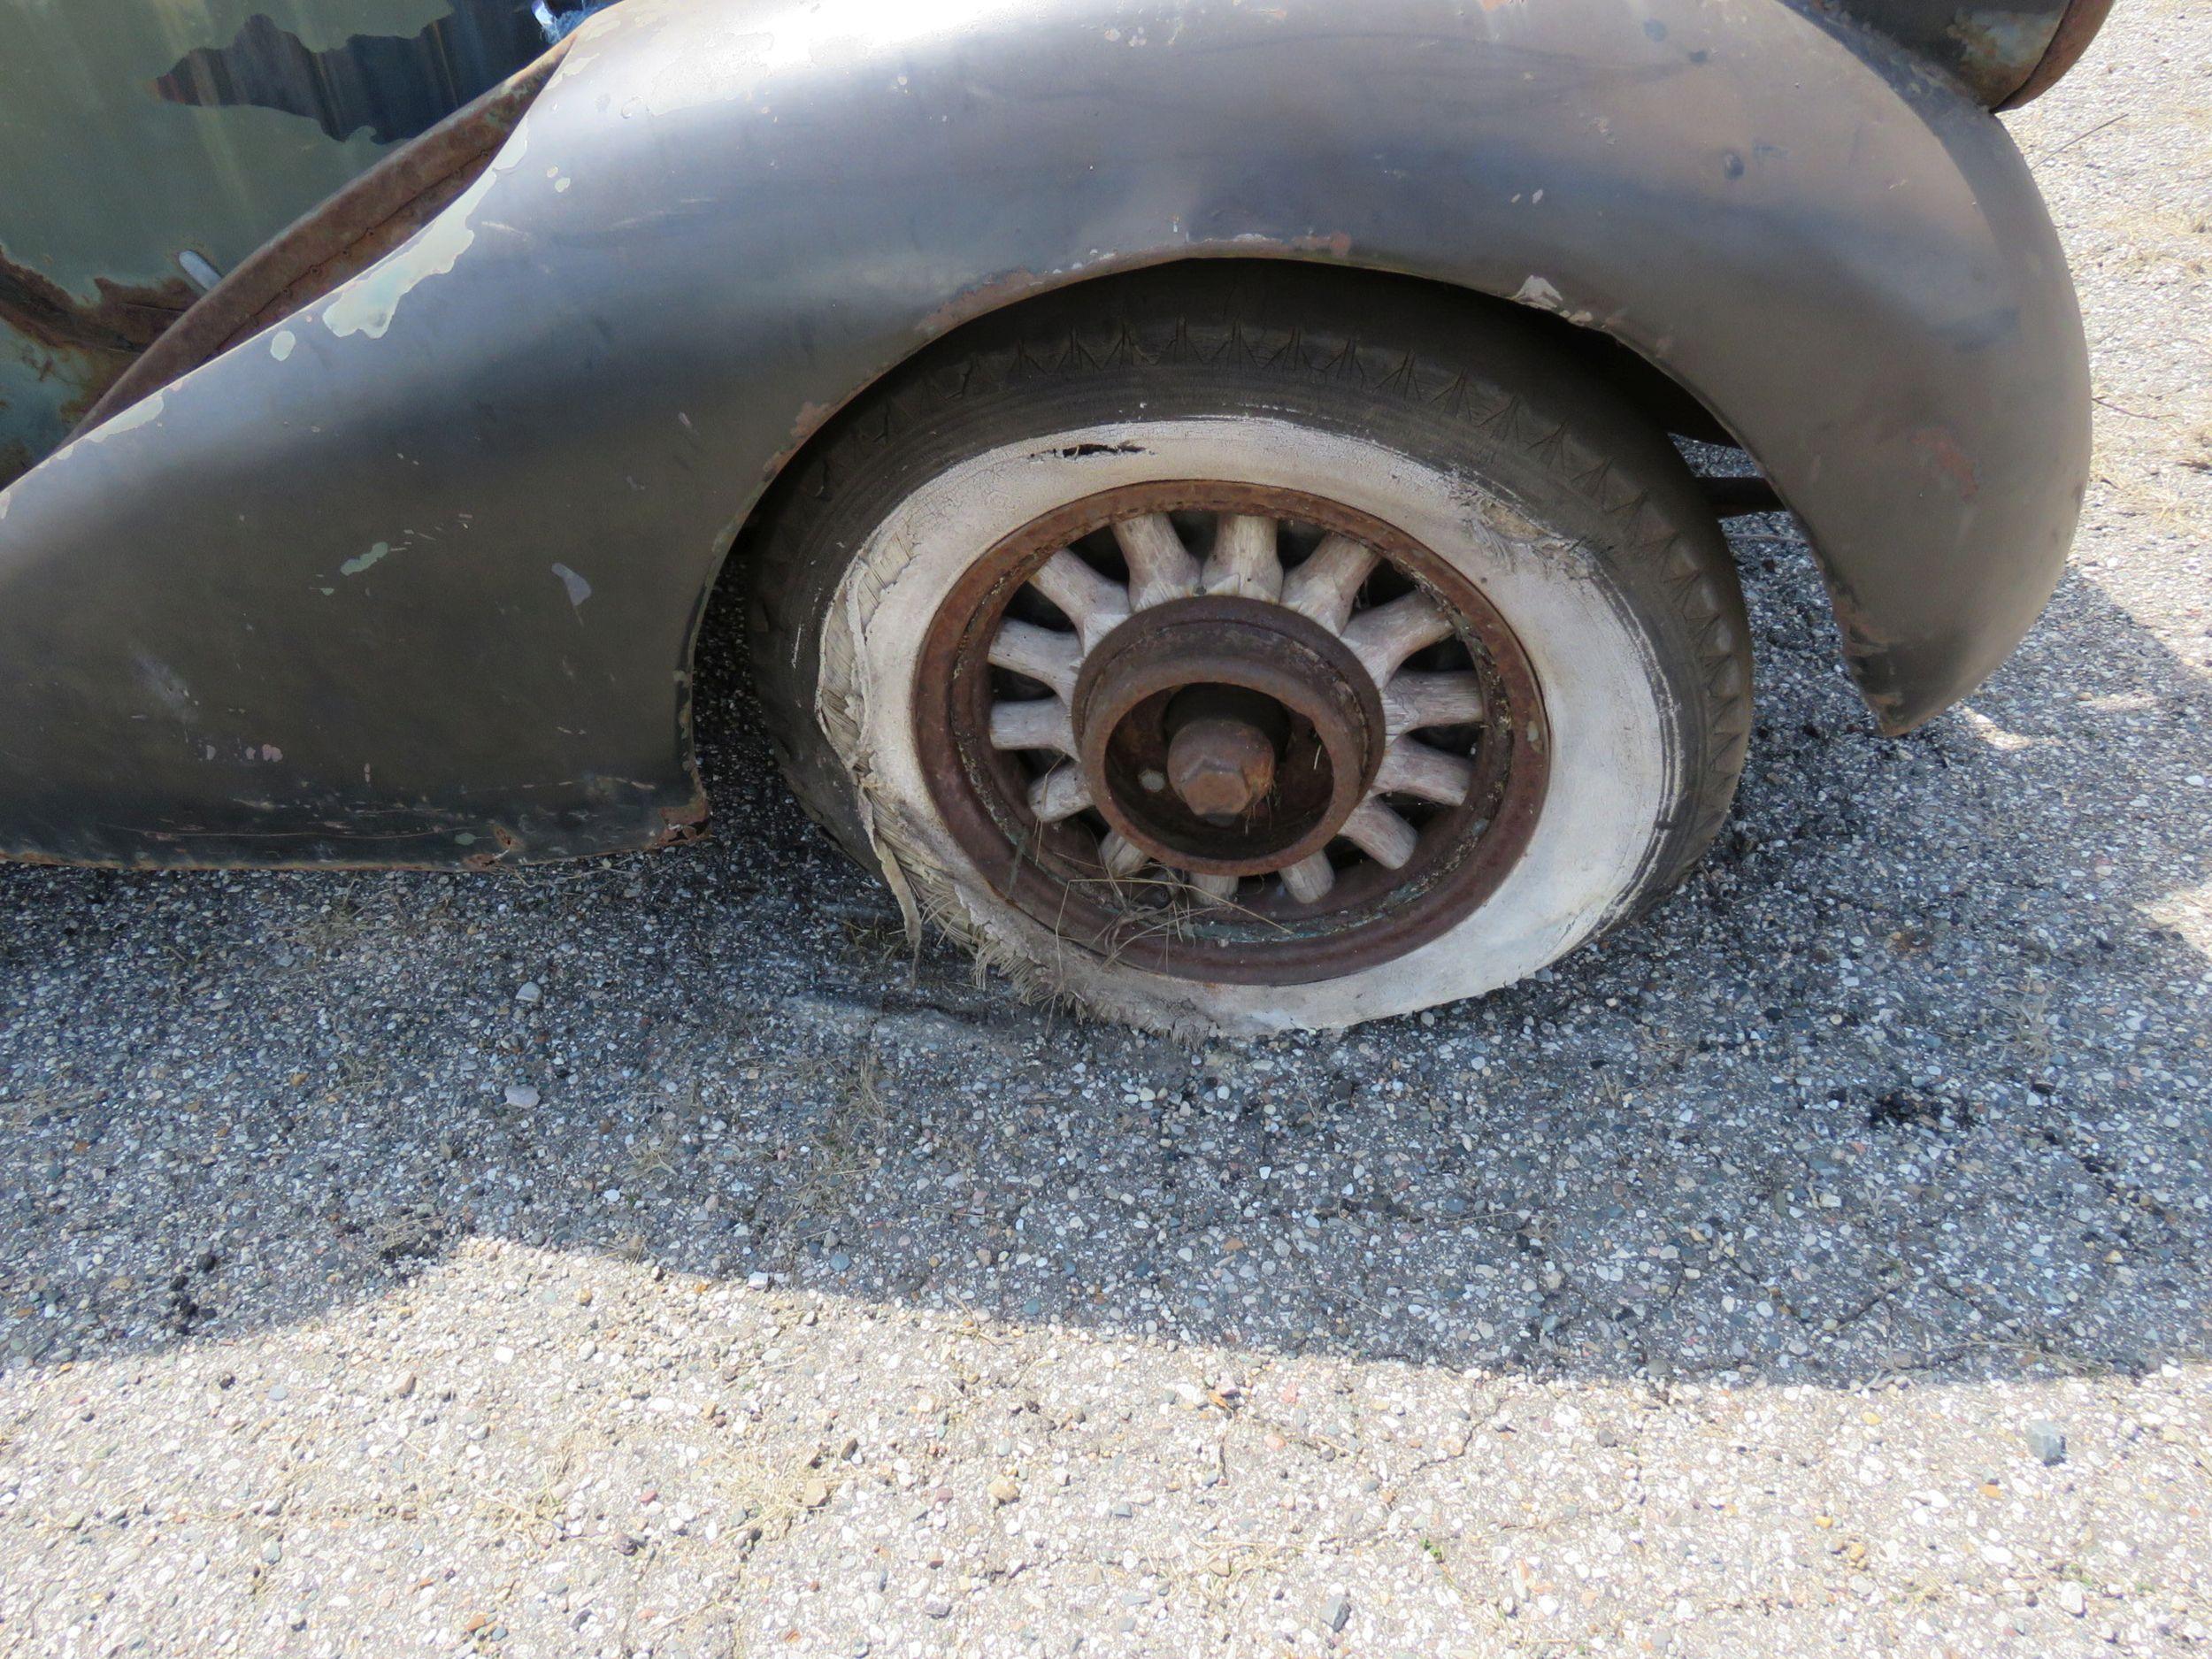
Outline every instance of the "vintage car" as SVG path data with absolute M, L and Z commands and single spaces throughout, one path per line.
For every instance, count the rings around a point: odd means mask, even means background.
M 8 0 L 0 65 L 0 855 L 107 866 L 495 866 L 658 847 L 703 825 L 690 731 L 694 639 L 717 581 L 747 584 L 760 714 L 807 809 L 893 888 L 911 925 L 943 927 L 1020 981 L 1152 1026 L 1249 1033 L 1394 1015 L 1510 983 L 1639 911 L 1688 871 L 1727 811 L 1752 726 L 1750 644 L 1721 516 L 1786 506 L 1822 566 L 1848 668 L 1882 726 L 1902 733 L 1970 692 L 2022 638 L 2055 586 L 2087 475 L 2085 342 L 2061 247 L 1996 115 L 2064 73 L 2101 20 L 2085 0 L 629 0 L 598 10 L 499 0 Z M 1740 477 L 1700 478 L 1678 438 L 1735 447 Z

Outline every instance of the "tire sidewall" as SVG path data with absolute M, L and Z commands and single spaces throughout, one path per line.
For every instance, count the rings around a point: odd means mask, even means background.
M 965 935 L 1002 966 L 1105 1013 L 1148 1025 L 1256 1035 L 1297 1027 L 1337 1027 L 1482 994 L 1525 977 L 1613 924 L 1647 891 L 1686 805 L 1684 713 L 1648 580 L 1601 541 L 1508 497 L 1498 481 L 1409 448 L 1399 433 L 1354 429 L 1287 406 L 1214 416 L 1168 412 L 1086 423 L 1053 409 L 1035 434 L 947 461 L 943 432 L 859 544 L 822 613 L 815 716 L 853 786 L 857 826 L 903 902 Z M 992 890 L 939 814 L 914 740 L 915 708 L 917 652 L 950 589 L 988 549 L 1043 514 L 1109 488 L 1179 480 L 1217 480 L 1317 494 L 1387 522 L 1442 557 L 1480 590 L 1515 631 L 1536 673 L 1550 731 L 1550 782 L 1526 853 L 1486 900 L 1432 941 L 1393 960 L 1328 979 L 1288 986 L 1207 983 L 1110 963 L 1060 938 Z

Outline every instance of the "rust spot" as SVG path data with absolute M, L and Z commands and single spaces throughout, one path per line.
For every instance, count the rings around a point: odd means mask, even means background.
M 460 861 L 462 866 L 472 870 L 485 871 L 505 866 L 510 861 L 510 856 L 523 847 L 522 839 L 504 826 L 494 822 L 487 826 L 487 831 L 496 844 L 496 850 L 488 849 L 467 854 Z
M 919 332 L 924 339 L 933 339 L 980 317 L 1026 297 L 1088 275 L 1118 268 L 1110 258 L 1094 266 L 1071 272 L 1061 277 L 1041 275 L 1025 267 L 1013 270 L 961 292 L 923 319 Z
M 690 800 L 680 804 L 665 805 L 658 810 L 664 826 L 649 844 L 649 849 L 661 849 L 695 839 L 703 833 L 709 813 L 708 803 L 703 794 L 697 791 L 695 785 L 695 794 Z
M 27 338 L 49 357 L 41 378 L 59 377 L 78 390 L 64 409 L 64 419 L 73 420 L 156 340 L 161 337 L 198 298 L 192 287 L 180 276 L 157 284 L 129 284 L 96 277 L 96 300 L 82 301 L 42 273 L 0 254 L 0 327 Z M 0 480 L 12 475 L 13 457 L 0 454 Z
M 41 851 L 9 849 L 0 850 L 0 858 L 11 863 L 37 867 L 60 869 L 71 867 L 67 860 Z
M 841 404 L 808 402 L 803 403 L 791 428 L 787 444 L 770 457 L 763 470 L 764 481 L 774 480 L 806 444 L 838 411 Z
M 1917 723 L 1903 718 L 1904 695 L 1895 682 L 1889 658 L 1898 641 L 1893 634 L 1878 626 L 1851 590 L 1824 567 L 1832 612 L 1843 646 L 1847 665 L 1858 689 L 1886 735 L 1900 735 Z
M 1832 611 L 1847 654 L 1854 657 L 1875 657 L 1887 652 L 1897 642 L 1893 637 L 1877 625 L 1849 588 L 1830 573 L 1826 578 Z
M 1913 446 L 1947 480 L 1962 500 L 1970 500 L 1978 494 L 1979 483 L 1976 466 L 1947 429 L 1940 427 L 1924 427 L 1914 432 L 1909 439 Z
M 90 303 L 79 301 L 47 277 L 0 254 L 0 316 L 10 326 L 56 351 L 94 350 L 134 355 L 158 338 L 198 296 L 180 276 L 156 285 L 123 284 L 104 277 L 94 279 L 99 299 Z

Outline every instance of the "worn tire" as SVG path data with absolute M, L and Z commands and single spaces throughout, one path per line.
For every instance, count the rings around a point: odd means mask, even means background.
M 1147 1027 L 1241 1034 L 1348 1025 L 1481 993 L 1524 976 L 1643 908 L 1683 879 L 1724 820 L 1742 766 L 1751 714 L 1747 627 L 1725 541 L 1677 450 L 1643 414 L 1560 351 L 1543 322 L 1426 284 L 1285 265 L 1193 265 L 1087 284 L 982 320 L 924 352 L 841 414 L 773 489 L 748 536 L 751 646 L 765 721 L 798 798 L 854 856 L 889 879 L 909 916 L 934 921 L 1023 983 Z M 1318 982 L 1279 986 L 1200 983 L 1070 950 L 964 864 L 919 787 L 908 731 L 917 625 L 964 557 L 1052 497 L 1148 476 L 1230 476 L 1311 486 L 1424 538 L 1496 603 L 1535 659 L 1553 730 L 1555 781 L 1524 865 L 1451 931 L 1393 961 Z

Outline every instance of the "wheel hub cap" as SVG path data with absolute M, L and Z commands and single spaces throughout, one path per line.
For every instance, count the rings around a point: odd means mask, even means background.
M 1545 789 L 1548 739 L 1532 671 L 1506 621 L 1454 566 L 1379 519 L 1293 490 L 1171 481 L 1114 489 L 1049 513 L 987 551 L 941 603 L 918 664 L 914 734 L 933 797 L 974 868 L 1035 921 L 1074 944 L 1151 970 L 1214 980 L 1292 984 L 1333 977 L 1401 955 L 1444 931 L 1492 893 L 1528 846 Z
M 1253 877 L 1281 869 L 1325 849 L 1365 796 L 1386 742 L 1381 697 L 1348 649 L 1312 621 L 1282 606 L 1240 596 L 1205 595 L 1168 600 L 1120 623 L 1086 659 L 1071 700 L 1076 756 L 1094 804 L 1118 833 L 1155 861 L 1209 876 Z

